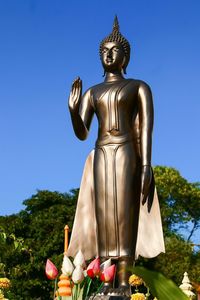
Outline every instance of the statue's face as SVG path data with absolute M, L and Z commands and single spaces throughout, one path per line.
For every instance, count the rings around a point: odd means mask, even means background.
M 115 42 L 108 42 L 106 43 L 105 43 L 102 49 L 101 58 L 102 64 L 106 72 L 121 71 L 123 67 L 125 60 L 125 55 L 122 47 L 119 43 Z

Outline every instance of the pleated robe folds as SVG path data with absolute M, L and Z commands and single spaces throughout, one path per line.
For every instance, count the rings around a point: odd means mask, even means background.
M 95 151 L 93 150 L 89 155 L 86 161 L 83 173 L 79 194 L 73 228 L 67 255 L 74 257 L 79 250 L 83 252 L 85 259 L 88 260 L 99 255 L 98 248 L 98 241 L 97 222 L 95 204 L 94 179 L 94 172 L 93 168 L 94 164 L 94 155 Z M 139 212 L 138 229 L 135 253 L 135 258 L 138 258 L 139 255 L 143 257 L 150 258 L 157 256 L 160 253 L 165 251 L 161 219 L 158 199 L 156 189 L 155 189 L 153 202 L 150 213 L 148 212 L 147 205 L 140 205 Z M 124 231 L 129 229 L 124 227 Z M 108 253 L 112 255 L 118 253 Z

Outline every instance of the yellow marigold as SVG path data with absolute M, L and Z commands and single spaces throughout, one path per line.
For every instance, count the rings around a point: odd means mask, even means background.
M 131 295 L 131 300 L 145 300 L 145 295 L 142 293 L 136 293 Z
M 129 284 L 132 286 L 139 286 L 143 284 L 144 283 L 142 279 L 136 275 L 134 274 L 130 276 L 129 279 Z
M 7 278 L 0 278 L 0 289 L 5 289 L 10 287 L 10 280 Z

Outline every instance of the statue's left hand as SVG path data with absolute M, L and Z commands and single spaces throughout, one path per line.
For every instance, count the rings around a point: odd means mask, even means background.
M 141 192 L 142 204 L 144 205 L 146 203 L 149 193 L 150 186 L 152 178 L 152 171 L 151 166 L 142 166 L 141 183 Z

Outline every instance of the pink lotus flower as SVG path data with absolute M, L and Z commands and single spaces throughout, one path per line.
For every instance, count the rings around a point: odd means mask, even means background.
M 87 270 L 87 274 L 90 278 L 94 278 L 94 277 L 99 275 L 100 273 L 100 261 L 99 257 L 95 259 L 88 265 Z
M 52 280 L 56 279 L 56 278 L 58 275 L 58 271 L 55 265 L 48 259 L 47 260 L 45 269 L 45 273 L 48 279 Z
M 114 264 L 108 267 L 109 268 L 104 269 L 100 276 L 100 280 L 104 282 L 112 282 L 114 278 L 116 270 L 116 266 Z

